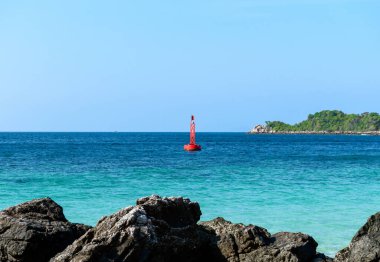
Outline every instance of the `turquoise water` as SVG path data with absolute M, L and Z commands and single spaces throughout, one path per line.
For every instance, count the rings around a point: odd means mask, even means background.
M 370 215 L 380 210 L 380 137 L 368 136 L 268 135 L 247 135 L 243 133 L 200 133 L 197 138 L 204 151 L 193 153 L 184 152 L 182 148 L 188 140 L 188 133 L 0 133 L 0 209 L 38 197 L 50 196 L 63 207 L 68 220 L 94 225 L 101 216 L 110 214 L 123 207 L 134 204 L 137 198 L 153 194 L 159 194 L 165 196 L 182 195 L 200 203 L 203 214 L 201 220 L 208 220 L 220 215 L 234 222 L 250 223 L 265 227 L 272 233 L 283 231 L 303 232 L 312 235 L 319 243 L 319 251 L 331 255 L 348 244 L 354 234 Z

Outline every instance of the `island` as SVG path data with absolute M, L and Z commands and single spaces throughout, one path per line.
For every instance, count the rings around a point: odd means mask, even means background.
M 251 134 L 349 134 L 372 135 L 380 135 L 380 114 L 373 112 L 367 112 L 360 114 L 347 114 L 338 110 L 324 110 L 313 114 L 310 114 L 306 120 L 292 125 L 279 121 L 266 121 L 265 125 L 258 124 L 247 133 Z

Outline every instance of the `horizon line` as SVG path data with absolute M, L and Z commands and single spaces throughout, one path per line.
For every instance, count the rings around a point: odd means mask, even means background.
M 189 131 L 0 131 L 0 133 L 189 133 Z M 198 131 L 195 133 L 248 133 L 248 131 Z

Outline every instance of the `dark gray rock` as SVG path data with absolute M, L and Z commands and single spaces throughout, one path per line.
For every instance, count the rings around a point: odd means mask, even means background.
M 380 211 L 370 217 L 366 223 L 362 226 L 353 238 L 349 246 L 338 252 L 335 257 L 334 261 L 341 262 L 349 262 L 353 261 L 364 262 L 371 262 L 380 261 Z
M 270 235 L 266 229 L 251 225 L 234 224 L 221 218 L 197 224 L 201 214 L 198 203 L 182 198 L 162 198 L 158 196 L 152 196 L 137 200 L 137 205 L 133 207 L 128 207 L 110 216 L 102 218 L 94 228 L 89 231 L 62 252 L 54 257 L 51 261 L 79 262 L 94 261 L 178 261 L 188 262 L 203 261 L 269 261 L 296 262 L 311 261 L 319 258 L 316 253 L 317 244 L 312 237 L 299 233 L 281 233 Z
M 30 201 L 4 210 L 0 212 L 0 261 L 21 261 L 25 262 L 32 261 L 38 261 L 40 262 L 47 261 L 56 254 L 64 249 L 76 239 L 85 233 L 90 228 L 87 226 L 68 222 L 63 214 L 62 207 L 49 198 L 43 198 Z
M 317 254 L 312 261 L 313 262 L 333 262 L 333 259 L 321 253 L 317 253 Z
M 217 261 L 239 262 L 251 262 L 268 261 L 295 262 L 312 261 L 316 256 L 316 250 L 317 244 L 313 238 L 307 235 L 300 233 L 293 233 L 283 232 L 275 234 L 271 236 L 266 229 L 252 225 L 245 226 L 241 224 L 234 224 L 221 218 L 217 218 L 211 221 L 201 223 L 201 226 L 212 235 L 212 232 L 214 232 L 217 250 L 222 254 L 223 259 Z
M 202 240 L 203 235 L 198 233 L 196 224 L 200 217 L 201 213 L 198 203 L 192 202 L 188 199 L 178 198 L 162 198 L 157 195 L 137 200 L 137 205 L 133 207 L 128 207 L 110 216 L 102 218 L 98 223 L 96 227 L 90 230 L 61 253 L 56 256 L 51 261 L 79 261 L 83 262 L 88 261 L 202 261 L 202 255 L 204 254 L 203 243 L 209 240 L 206 238 Z
M 209 237 L 212 237 L 210 248 L 215 255 L 220 252 L 222 256 L 219 256 L 220 260 L 218 261 L 240 261 L 241 256 L 243 256 L 261 247 L 269 245 L 271 241 L 270 236 L 266 229 L 252 225 L 246 226 L 239 224 L 234 224 L 219 217 L 210 221 L 200 223 L 200 228 L 205 232 L 207 232 Z

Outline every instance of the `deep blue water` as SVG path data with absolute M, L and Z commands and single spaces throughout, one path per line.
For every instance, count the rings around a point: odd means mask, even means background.
M 183 144 L 188 142 L 188 133 L 0 133 L 0 209 L 35 198 L 49 196 L 63 206 L 66 217 L 72 221 L 94 225 L 101 216 L 110 214 L 123 207 L 134 204 L 137 198 L 153 194 L 168 196 L 185 196 L 200 203 L 203 214 L 201 219 L 206 220 L 221 216 L 234 222 L 250 223 L 265 227 L 272 233 L 283 231 L 303 232 L 312 235 L 319 243 L 318 250 L 331 255 L 348 244 L 354 234 L 370 215 L 380 210 L 380 137 L 370 136 L 296 135 L 249 135 L 242 133 L 198 133 L 197 140 L 204 149 L 200 152 L 191 153 L 183 151 Z

